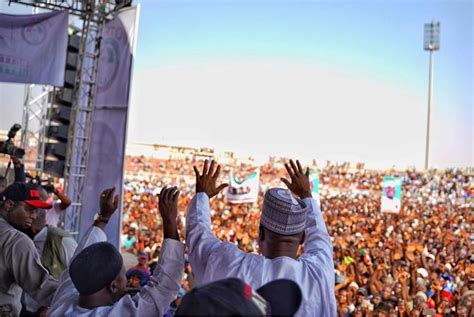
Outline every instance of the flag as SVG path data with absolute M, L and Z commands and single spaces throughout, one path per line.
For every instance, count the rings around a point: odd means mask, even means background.
M 382 194 L 381 211 L 384 212 L 399 213 L 401 208 L 401 189 L 402 179 L 393 177 L 384 177 L 382 187 Z
M 0 82 L 28 83 L 52 85 L 62 87 L 64 83 L 68 36 L 68 12 L 65 10 L 33 15 L 18 15 L 0 14 Z
M 229 187 L 227 193 L 227 200 L 231 203 L 253 203 L 257 202 L 259 190 L 259 169 L 255 171 L 245 179 L 243 181 L 239 181 L 231 171 L 229 178 Z
M 319 182 L 319 173 L 316 171 L 311 171 L 309 175 L 310 184 L 311 188 L 312 195 L 315 200 L 319 203 L 320 203 L 320 199 Z

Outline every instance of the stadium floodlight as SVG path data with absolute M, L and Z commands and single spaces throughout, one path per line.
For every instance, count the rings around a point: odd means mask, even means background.
M 439 50 L 440 44 L 440 22 L 433 21 L 430 23 L 426 23 L 424 26 L 424 50 L 430 52 L 429 63 L 429 76 L 428 99 L 427 128 L 426 148 L 425 159 L 425 169 L 429 169 L 429 156 L 430 134 L 431 108 L 432 103 L 433 69 L 433 52 Z

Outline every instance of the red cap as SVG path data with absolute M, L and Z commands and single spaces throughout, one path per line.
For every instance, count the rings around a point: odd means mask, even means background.
M 16 182 L 7 187 L 0 195 L 0 200 L 3 201 L 9 200 L 14 201 L 22 201 L 29 205 L 35 208 L 49 209 L 53 206 L 45 201 L 41 200 L 41 189 L 38 185 L 31 183 L 24 183 Z
M 24 202 L 29 205 L 36 208 L 47 209 L 51 209 L 52 207 L 52 205 L 44 201 L 40 200 L 25 200 Z

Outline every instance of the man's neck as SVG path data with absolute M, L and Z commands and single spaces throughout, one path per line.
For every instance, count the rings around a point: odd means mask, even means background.
M 103 296 L 99 294 L 95 293 L 97 294 L 87 295 L 80 295 L 78 301 L 78 306 L 88 309 L 92 309 L 103 306 L 109 306 L 113 305 L 113 301 L 111 299 L 107 299 Z
M 269 259 L 273 259 L 279 257 L 285 256 L 293 259 L 296 260 L 297 258 L 296 252 L 289 250 L 280 250 L 276 249 L 278 250 L 270 250 L 264 254 L 265 257 Z

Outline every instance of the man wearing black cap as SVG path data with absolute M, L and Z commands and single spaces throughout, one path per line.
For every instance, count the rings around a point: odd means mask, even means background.
M 256 291 L 243 281 L 236 278 L 228 278 L 193 289 L 185 295 L 181 303 L 176 312 L 175 316 L 273 316 L 277 315 L 282 316 L 293 316 L 300 306 L 302 297 L 300 289 L 296 283 L 290 280 L 282 279 L 273 281 L 261 287 Z
M 184 246 L 179 240 L 177 229 L 177 207 L 179 192 L 176 187 L 162 189 L 160 194 L 159 203 L 159 208 L 163 221 L 164 240 L 161 250 L 160 258 L 156 268 L 147 285 L 141 289 L 140 293 L 133 296 L 126 295 L 127 279 L 125 273 L 122 256 L 112 244 L 105 242 L 107 238 L 103 230 L 118 206 L 118 196 L 114 196 L 114 188 L 104 191 L 100 198 L 100 211 L 93 226 L 79 244 L 74 257 L 66 273 L 62 275 L 59 287 L 48 314 L 53 316 L 162 316 L 170 304 L 175 298 L 178 292 L 184 268 Z
M 318 203 L 312 198 L 309 177 L 309 168 L 305 172 L 298 161 L 284 164 L 292 181 L 282 179 L 292 193 L 282 188 L 271 188 L 265 194 L 260 223 L 259 247 L 262 255 L 248 254 L 241 250 L 234 244 L 221 242 L 211 230 L 209 199 L 218 194 L 227 184 L 216 186 L 220 170 L 214 161 L 209 165 L 206 159 L 202 174 L 194 167 L 196 178 L 196 194 L 188 208 L 186 222 L 186 242 L 189 249 L 189 261 L 192 267 L 197 284 L 201 285 L 228 277 L 235 277 L 243 280 L 256 289 L 269 282 L 282 278 L 289 279 L 297 283 L 301 289 L 303 300 L 296 316 L 336 316 L 335 283 L 334 265 L 332 252 L 333 247 Z M 304 253 L 297 258 L 298 246 L 304 242 Z
M 49 204 L 41 199 L 40 189 L 37 184 L 13 183 L 0 194 L 0 247 L 1 251 L 0 262 L 0 315 L 13 316 L 18 316 L 21 309 L 20 301 L 22 290 L 26 292 L 42 306 L 48 307 L 59 283 L 54 279 L 42 265 L 33 241 L 21 231 L 27 230 L 33 223 L 38 208 L 45 209 L 52 208 Z

